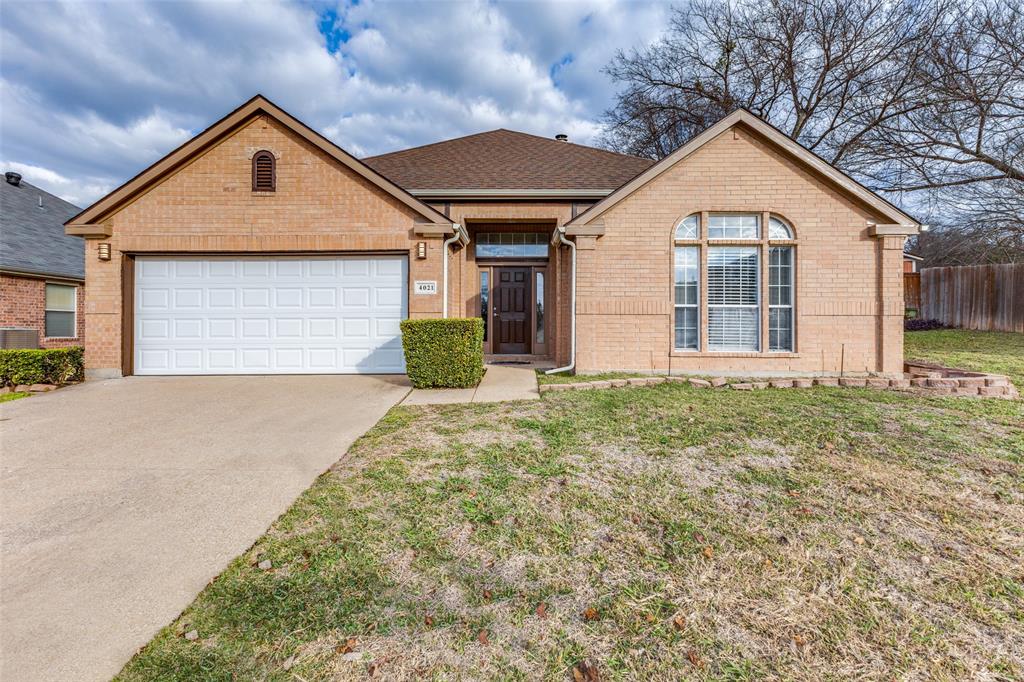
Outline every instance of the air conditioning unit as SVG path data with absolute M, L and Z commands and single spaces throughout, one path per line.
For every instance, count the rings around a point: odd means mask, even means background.
M 2 327 L 0 330 L 0 349 L 35 349 L 39 348 L 39 333 L 37 329 L 12 327 Z

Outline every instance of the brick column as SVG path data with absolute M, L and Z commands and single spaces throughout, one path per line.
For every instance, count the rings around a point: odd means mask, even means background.
M 906 237 L 902 235 L 877 235 L 879 243 L 879 305 L 878 326 L 879 350 L 877 370 L 887 375 L 901 375 L 903 368 L 903 331 L 904 309 L 903 284 L 903 248 Z

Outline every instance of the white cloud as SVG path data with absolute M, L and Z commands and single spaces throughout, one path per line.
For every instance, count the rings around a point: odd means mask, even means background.
M 365 2 L 338 5 L 337 27 L 350 37 L 332 55 L 318 29 L 319 15 L 311 6 L 277 2 L 85 3 L 4 3 L 0 32 L 0 60 L 4 65 L 0 88 L 0 157 L 33 170 L 42 186 L 81 202 L 124 181 L 259 91 L 357 155 L 367 155 L 503 126 L 543 135 L 565 132 L 578 142 L 592 142 L 598 134 L 600 112 L 610 103 L 611 85 L 600 70 L 616 50 L 655 38 L 668 8 L 661 4 L 606 0 L 578 2 Z
M 102 180 L 83 178 L 72 180 L 50 169 L 14 161 L 0 160 L 4 172 L 13 171 L 21 174 L 24 180 L 53 194 L 61 197 L 73 204 L 84 208 L 111 191 L 113 186 Z

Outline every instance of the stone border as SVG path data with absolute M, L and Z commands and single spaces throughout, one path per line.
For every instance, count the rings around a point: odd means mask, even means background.
M 903 378 L 868 377 L 830 377 L 771 379 L 756 381 L 731 381 L 721 376 L 709 380 L 680 376 L 656 376 L 557 384 L 543 384 L 539 386 L 540 393 L 560 391 L 649 386 L 664 383 L 686 383 L 697 388 L 726 388 L 743 391 L 767 389 L 808 388 L 815 386 L 869 388 L 904 391 L 933 396 L 950 395 L 1015 399 L 1020 395 L 1007 376 L 967 371 L 914 362 L 906 364 Z

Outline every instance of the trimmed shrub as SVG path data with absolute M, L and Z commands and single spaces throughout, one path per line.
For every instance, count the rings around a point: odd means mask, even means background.
M 408 319 L 401 322 L 402 339 L 408 376 L 415 388 L 462 388 L 475 386 L 483 376 L 483 321 L 479 318 L 451 318 L 447 319 Z
M 56 349 L 0 349 L 0 385 L 36 384 L 40 383 L 63 384 L 82 380 L 84 376 L 83 351 L 82 346 Z

